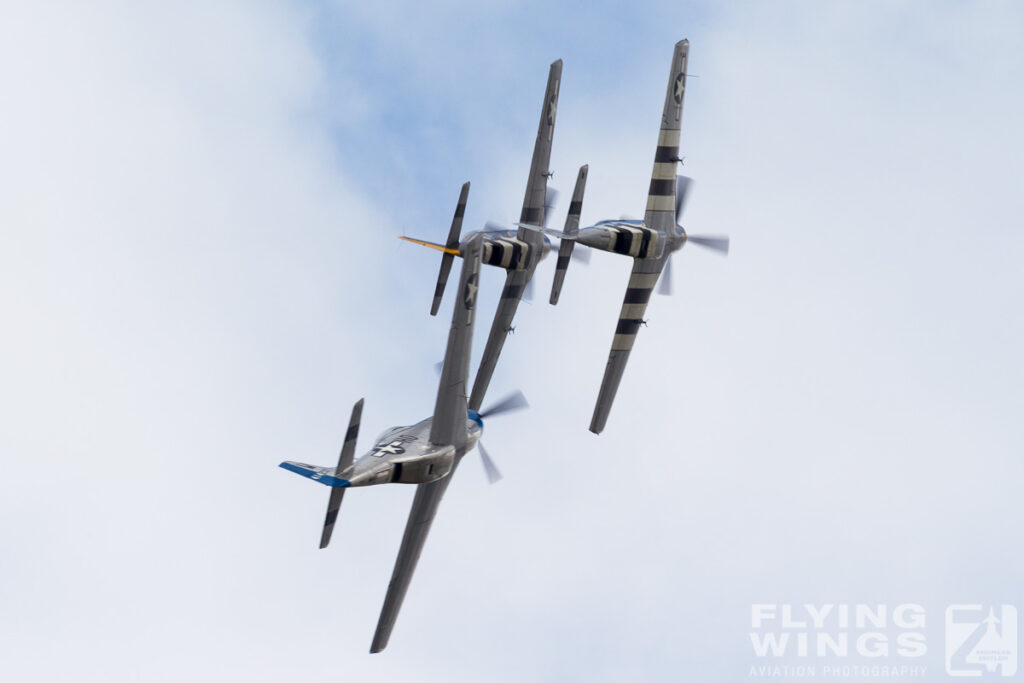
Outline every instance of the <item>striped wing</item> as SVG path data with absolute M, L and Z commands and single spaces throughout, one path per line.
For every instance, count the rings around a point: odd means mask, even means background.
M 666 233 L 674 233 L 676 224 L 676 171 L 679 158 L 680 128 L 686 83 L 689 42 L 685 39 L 675 45 L 663 110 L 663 114 L 656 151 L 644 221 L 647 227 Z
M 560 58 L 551 64 L 539 122 L 537 135 L 519 222 L 531 225 L 544 225 L 545 219 L 547 187 L 547 180 L 550 175 L 549 166 L 562 69 L 562 62 Z M 520 231 L 520 239 L 526 239 L 527 235 Z
M 468 406 L 471 410 L 479 410 L 483 401 L 506 339 L 511 332 L 514 318 L 525 288 L 532 277 L 536 266 L 536 261 L 524 269 L 508 269 L 505 284 L 484 350 L 480 365 L 475 378 Z
M 621 310 L 602 382 L 590 425 L 590 431 L 599 434 L 604 428 L 626 365 L 630 355 L 637 332 L 644 323 L 644 315 L 652 293 L 667 260 L 666 255 L 661 258 L 653 259 L 635 258 L 633 267 Z

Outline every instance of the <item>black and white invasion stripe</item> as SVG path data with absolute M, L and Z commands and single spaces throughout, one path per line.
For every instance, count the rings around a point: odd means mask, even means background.
M 643 316 L 660 273 L 632 273 L 629 281 L 612 344 L 612 351 L 621 350 L 631 350 L 637 333 L 643 322 Z

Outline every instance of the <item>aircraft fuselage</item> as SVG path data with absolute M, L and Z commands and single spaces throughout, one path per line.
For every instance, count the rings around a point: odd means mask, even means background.
M 395 426 L 383 432 L 375 439 L 373 448 L 355 460 L 353 464 L 342 472 L 336 473 L 335 468 L 293 463 L 298 467 L 307 470 L 285 467 L 326 485 L 334 487 L 357 487 L 391 483 L 421 484 L 440 479 L 450 473 L 456 461 L 473 448 L 482 434 L 482 421 L 474 411 L 470 411 L 466 421 L 467 437 L 465 447 L 459 451 L 454 445 L 436 445 L 429 441 L 433 418 L 428 418 L 410 426 Z M 316 470 L 311 475 L 308 470 Z
M 666 234 L 648 227 L 640 220 L 622 220 L 601 221 L 592 226 L 580 229 L 576 239 L 577 243 L 596 249 L 631 256 L 635 258 L 659 258 L 667 252 L 671 253 L 682 247 L 686 239 L 686 232 L 677 225 L 675 234 Z
M 461 242 L 466 242 L 478 233 L 483 236 L 483 246 L 482 263 L 503 268 L 507 270 L 522 270 L 527 268 L 531 261 L 539 262 L 545 258 L 552 247 L 550 239 L 545 235 L 542 244 L 535 254 L 531 254 L 532 246 L 518 237 L 518 230 L 487 230 L 470 232 L 463 236 Z

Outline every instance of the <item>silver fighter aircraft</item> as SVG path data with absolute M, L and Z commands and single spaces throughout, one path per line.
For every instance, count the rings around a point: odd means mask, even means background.
M 675 45 L 644 220 L 602 220 L 590 227 L 577 230 L 579 206 L 574 207 L 577 217 L 575 226 L 569 220 L 564 231 L 544 230 L 562 240 L 550 302 L 557 302 L 574 244 L 633 257 L 633 266 L 589 430 L 599 434 L 604 428 L 638 330 L 645 323 L 644 316 L 651 294 L 660 277 L 659 293 L 671 294 L 671 254 L 690 242 L 727 254 L 729 245 L 728 236 L 689 236 L 679 223 L 690 179 L 675 174 L 680 161 L 679 150 L 681 116 L 687 77 L 688 41 L 684 39 Z M 581 182 L 586 180 L 582 170 L 573 202 L 582 200 Z
M 525 399 L 518 392 L 504 399 L 487 411 L 479 412 L 467 406 L 468 369 L 483 238 L 478 236 L 462 245 L 460 253 L 464 259 L 433 416 L 409 426 L 392 427 L 378 436 L 372 449 L 360 458 L 353 458 L 360 424 L 363 401 L 355 403 L 337 467 L 322 467 L 291 461 L 281 463 L 281 467 L 331 487 L 320 547 L 325 548 L 329 543 L 345 491 L 350 488 L 390 483 L 417 484 L 417 489 L 371 647 L 370 653 L 381 652 L 387 644 L 438 506 L 461 459 L 476 446 L 480 449 L 489 478 L 495 479 L 497 472 L 480 442 L 485 417 L 526 407 Z M 464 186 L 460 202 L 464 203 L 469 183 Z
M 406 237 L 400 239 L 443 251 L 443 255 L 430 315 L 437 313 L 454 257 L 460 255 L 460 246 L 479 235 L 483 240 L 482 262 L 505 269 L 507 273 L 505 283 L 469 400 L 469 409 L 479 410 L 507 336 L 514 331 L 513 322 L 518 306 L 539 262 L 546 257 L 553 245 L 543 230 L 555 194 L 546 187 L 550 175 L 549 165 L 563 62 L 557 59 L 550 68 L 526 190 L 517 230 L 489 224 L 481 231 L 473 231 L 460 236 L 464 210 L 464 201 L 456 210 L 446 243 L 442 244 Z

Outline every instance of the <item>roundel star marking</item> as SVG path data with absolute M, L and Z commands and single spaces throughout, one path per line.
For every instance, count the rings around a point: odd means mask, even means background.
M 477 281 L 478 277 L 477 273 L 473 273 L 468 277 L 465 288 L 463 297 L 465 306 L 468 310 L 474 308 L 476 295 L 478 290 Z
M 554 125 L 554 122 L 557 109 L 557 105 L 556 100 L 554 96 L 552 96 L 549 101 L 548 105 L 547 120 L 548 125 Z
M 683 97 L 685 78 L 684 72 L 677 75 L 674 85 L 674 92 L 673 96 L 676 103 L 681 104 Z

